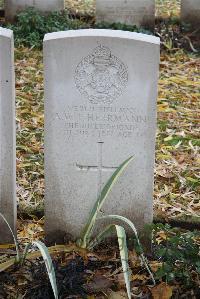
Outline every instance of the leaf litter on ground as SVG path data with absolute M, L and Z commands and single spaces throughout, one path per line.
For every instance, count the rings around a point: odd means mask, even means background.
M 161 55 L 159 89 L 158 102 L 158 120 L 155 177 L 154 204 L 155 215 L 165 219 L 189 216 L 198 218 L 200 214 L 200 204 L 199 199 L 200 187 L 199 172 L 200 166 L 199 143 L 199 119 L 200 115 L 199 94 L 198 86 L 200 83 L 200 78 L 198 70 L 200 66 L 200 60 L 196 55 L 184 53 L 181 49 L 174 53 L 163 52 Z M 43 74 L 42 55 L 40 51 L 24 48 L 20 48 L 16 50 L 16 69 L 17 79 L 16 84 L 17 108 L 17 191 L 20 211 L 26 211 L 30 216 L 33 212 L 40 213 L 43 209 L 44 187 L 44 168 L 43 145 L 44 115 L 43 92 Z
M 155 217 L 166 220 L 189 217 L 189 219 L 199 219 L 200 213 L 200 194 L 199 171 L 200 167 L 199 142 L 199 119 L 200 115 L 199 94 L 200 77 L 199 73 L 200 61 L 197 55 L 175 48 L 165 47 L 168 51 L 162 51 L 161 55 L 158 106 L 158 123 L 156 153 L 154 200 Z M 44 240 L 43 220 L 44 174 L 43 139 L 44 123 L 43 76 L 42 51 L 21 47 L 15 49 L 16 65 L 16 80 L 17 140 L 17 194 L 20 216 L 18 220 L 18 236 L 22 247 L 30 241 L 39 240 Z M 113 245 L 109 247 L 102 247 L 94 253 L 80 253 L 74 249 L 69 252 L 64 252 L 54 255 L 54 263 L 61 289 L 64 280 L 66 284 L 62 290 L 63 298 L 72 298 L 73 290 L 78 290 L 73 298 L 84 298 L 87 293 L 87 298 L 126 298 L 125 289 L 117 246 Z M 20 297 L 27 298 L 52 298 L 51 287 L 45 272 L 45 264 L 39 259 L 26 261 L 23 269 L 18 269 L 15 265 L 0 275 L 0 298 L 5 298 L 9 294 L 10 298 Z M 129 254 L 132 271 L 132 292 L 136 298 L 152 298 L 166 299 L 170 298 L 173 290 L 174 298 L 178 298 L 184 294 L 186 298 L 197 298 L 192 287 L 187 291 L 178 281 L 172 286 L 158 278 L 156 287 L 149 288 L 150 278 L 141 266 L 140 260 L 135 250 L 130 250 Z M 179 15 L 178 6 L 180 1 L 165 1 L 159 0 L 157 7 L 157 16 L 175 16 Z M 12 244 L 0 246 L 0 262 L 6 261 L 10 257 L 14 256 L 14 248 Z M 160 228 L 156 235 L 156 246 L 165 245 L 169 237 L 165 229 Z M 163 260 L 150 258 L 150 266 L 154 273 L 163 268 Z M 75 5 L 81 3 L 90 9 L 90 14 L 93 9 L 91 5 L 92 1 L 67 1 Z M 198 286 L 199 277 L 192 267 L 191 272 Z M 27 215 L 29 219 L 23 220 L 23 215 Z M 102 289 L 102 284 L 106 285 L 106 290 Z M 199 244 L 200 239 L 194 239 Z M 28 289 L 32 285 L 31 293 Z
M 155 176 L 154 205 L 155 215 L 167 220 L 180 218 L 186 216 L 199 218 L 199 184 L 198 169 L 200 160 L 199 153 L 199 129 L 198 124 L 199 112 L 199 93 L 198 89 L 199 77 L 198 70 L 200 62 L 196 55 L 179 50 L 172 53 L 163 51 L 161 55 L 158 106 L 158 121 Z M 29 220 L 18 219 L 18 235 L 22 245 L 29 241 L 44 239 L 43 218 L 31 215 L 43 214 L 44 182 L 43 147 L 44 108 L 43 103 L 43 74 L 42 55 L 41 51 L 19 47 L 16 51 L 17 96 L 17 190 L 20 214 L 30 216 Z M 75 270 L 74 279 L 70 280 L 66 273 L 66 264 L 75 264 L 75 269 L 81 267 L 79 263 L 80 254 L 75 251 L 71 253 L 58 255 L 54 262 L 63 274 L 59 274 L 61 282 L 66 276 L 67 286 L 72 285 L 71 293 L 74 285 L 82 299 L 85 293 L 96 294 L 96 298 L 101 298 L 103 292 L 109 298 L 118 297 L 123 298 L 125 289 L 121 269 L 119 256 L 117 252 L 117 248 L 114 246 L 101 251 L 97 255 L 85 254 L 81 257 L 85 267 L 83 273 Z M 130 253 L 130 265 L 132 265 L 133 273 L 131 278 L 132 282 L 132 292 L 137 296 L 148 298 L 159 298 L 169 298 L 172 291 L 181 295 L 180 283 L 173 286 L 166 284 L 160 279 L 155 289 L 149 288 L 150 280 L 148 274 L 141 268 L 141 264 L 135 252 Z M 13 288 L 10 284 L 7 288 L 13 292 L 18 284 L 17 292 L 25 292 L 29 281 L 35 281 L 36 285 L 34 288 L 35 292 L 32 298 L 43 298 L 48 297 L 51 288 L 46 277 L 45 293 L 41 293 L 41 283 L 35 278 L 40 274 L 41 260 L 27 262 L 25 271 L 21 275 L 21 270 L 10 269 L 9 275 L 19 275 L 21 280 L 13 279 Z M 162 268 L 163 262 L 155 259 L 150 261 L 151 268 L 155 272 Z M 161 244 L 166 241 L 166 233 L 161 230 L 157 237 L 157 243 Z M 108 286 L 108 290 L 99 293 L 95 293 L 102 286 L 102 280 Z M 29 268 L 38 273 L 32 277 L 29 272 Z M 66 290 L 62 290 L 63 294 L 70 297 Z M 4 256 L 4 261 L 9 255 L 8 251 Z M 188 294 L 188 299 L 192 293 L 192 289 Z M 114 256 L 109 256 L 112 251 Z M 93 264 L 91 269 L 89 265 Z M 42 272 L 44 276 L 44 267 Z M 22 283 L 24 278 L 26 282 Z

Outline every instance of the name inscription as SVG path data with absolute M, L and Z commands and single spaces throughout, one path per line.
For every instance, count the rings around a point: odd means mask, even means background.
M 138 112 L 135 107 L 130 107 L 100 106 L 86 105 L 70 106 L 68 104 L 63 112 L 56 113 L 56 119 L 63 122 L 62 126 L 64 127 L 65 133 L 68 138 L 75 136 L 93 137 L 102 138 L 107 136 L 121 138 L 131 138 L 134 136 L 140 136 L 146 134 L 148 128 L 151 124 L 149 116 Z

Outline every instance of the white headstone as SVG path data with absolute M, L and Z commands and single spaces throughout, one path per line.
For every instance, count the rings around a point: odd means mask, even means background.
M 183 22 L 191 24 L 193 26 L 200 26 L 200 0 L 182 0 L 181 3 L 181 19 Z
M 153 29 L 155 24 L 155 0 L 96 0 L 96 21 L 99 22 L 117 23 L 121 23 L 129 25 L 134 25 L 141 26 L 147 28 Z
M 74 237 L 78 236 L 86 221 L 100 191 L 104 184 L 115 170 L 124 160 L 134 154 L 135 158 L 122 175 L 109 196 L 102 210 L 107 214 L 119 214 L 127 217 L 133 221 L 139 230 L 144 229 L 144 224 L 152 222 L 152 204 L 155 136 L 156 126 L 156 106 L 159 57 L 159 38 L 153 36 L 128 32 L 96 29 L 98 30 L 82 30 L 62 32 L 47 34 L 44 41 L 45 89 L 45 179 L 46 185 L 45 206 L 47 241 L 56 241 L 66 233 L 71 233 Z
M 64 9 L 64 0 L 5 0 L 5 16 L 7 21 L 13 21 L 16 15 L 17 14 L 22 11 L 29 7 L 33 7 L 38 10 L 44 12 L 59 11 Z
M 16 163 L 15 130 L 15 90 L 14 67 L 14 56 L 13 35 L 11 30 L 0 28 L 0 212 L 5 216 L 14 232 L 16 232 L 16 196 L 15 185 L 16 169 L 15 165 Z M 0 243 L 13 242 L 11 234 L 0 216 Z

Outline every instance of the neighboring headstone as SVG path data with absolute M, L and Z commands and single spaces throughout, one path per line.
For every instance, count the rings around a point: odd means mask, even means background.
M 15 134 L 15 90 L 14 67 L 14 56 L 13 35 L 11 30 L 0 28 L 0 212 L 5 216 L 15 234 L 16 230 L 16 192 L 15 188 L 16 182 L 16 157 Z M 10 231 L 0 217 L 0 243 L 5 243 L 9 242 L 13 243 L 13 240 Z
M 188 23 L 195 27 L 198 26 L 200 26 L 200 0 L 182 0 L 181 3 L 181 20 L 186 23 Z
M 97 23 L 100 22 L 117 23 L 121 23 L 129 25 L 136 25 L 139 27 L 146 27 L 144 28 L 154 29 L 155 21 L 155 0 L 96 0 L 96 19 Z
M 144 228 L 144 224 L 152 221 L 153 210 L 152 205 L 155 136 L 156 128 L 156 106 L 159 57 L 159 38 L 148 35 L 122 31 L 102 30 L 82 30 L 51 33 L 46 35 L 44 41 L 45 93 L 45 184 L 46 188 L 45 201 L 45 212 L 47 240 L 51 242 L 61 240 L 66 232 L 77 237 L 87 220 L 90 212 L 102 187 L 114 171 L 124 160 L 134 154 L 135 158 L 122 175 L 112 191 L 102 209 L 107 214 L 117 214 L 125 216 L 132 220 L 140 231 Z
M 13 21 L 16 15 L 17 14 L 22 11 L 29 7 L 33 7 L 38 10 L 42 12 L 48 12 L 55 11 L 59 11 L 64 9 L 64 0 L 5 0 L 5 13 L 6 21 L 11 22 Z

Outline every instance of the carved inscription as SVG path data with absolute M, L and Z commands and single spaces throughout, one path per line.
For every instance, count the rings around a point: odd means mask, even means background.
M 98 106 L 94 105 L 89 106 L 87 105 L 82 105 L 78 106 L 66 106 L 64 112 L 56 114 L 56 118 L 60 121 L 64 121 L 64 126 L 65 132 L 68 138 L 79 135 L 81 135 L 85 137 L 89 137 L 93 136 L 98 138 L 102 138 L 107 136 L 114 137 L 131 138 L 134 136 L 144 135 L 147 130 L 148 126 L 152 125 L 150 124 L 150 116 L 141 114 L 133 107 Z
M 75 71 L 75 83 L 77 87 L 80 92 L 84 97 L 89 99 L 90 103 L 95 104 L 110 104 L 119 97 L 122 93 L 127 83 L 128 79 L 128 73 L 127 68 L 123 62 L 111 53 L 111 50 L 107 47 L 100 45 L 94 49 L 91 54 L 84 58 L 78 65 Z

